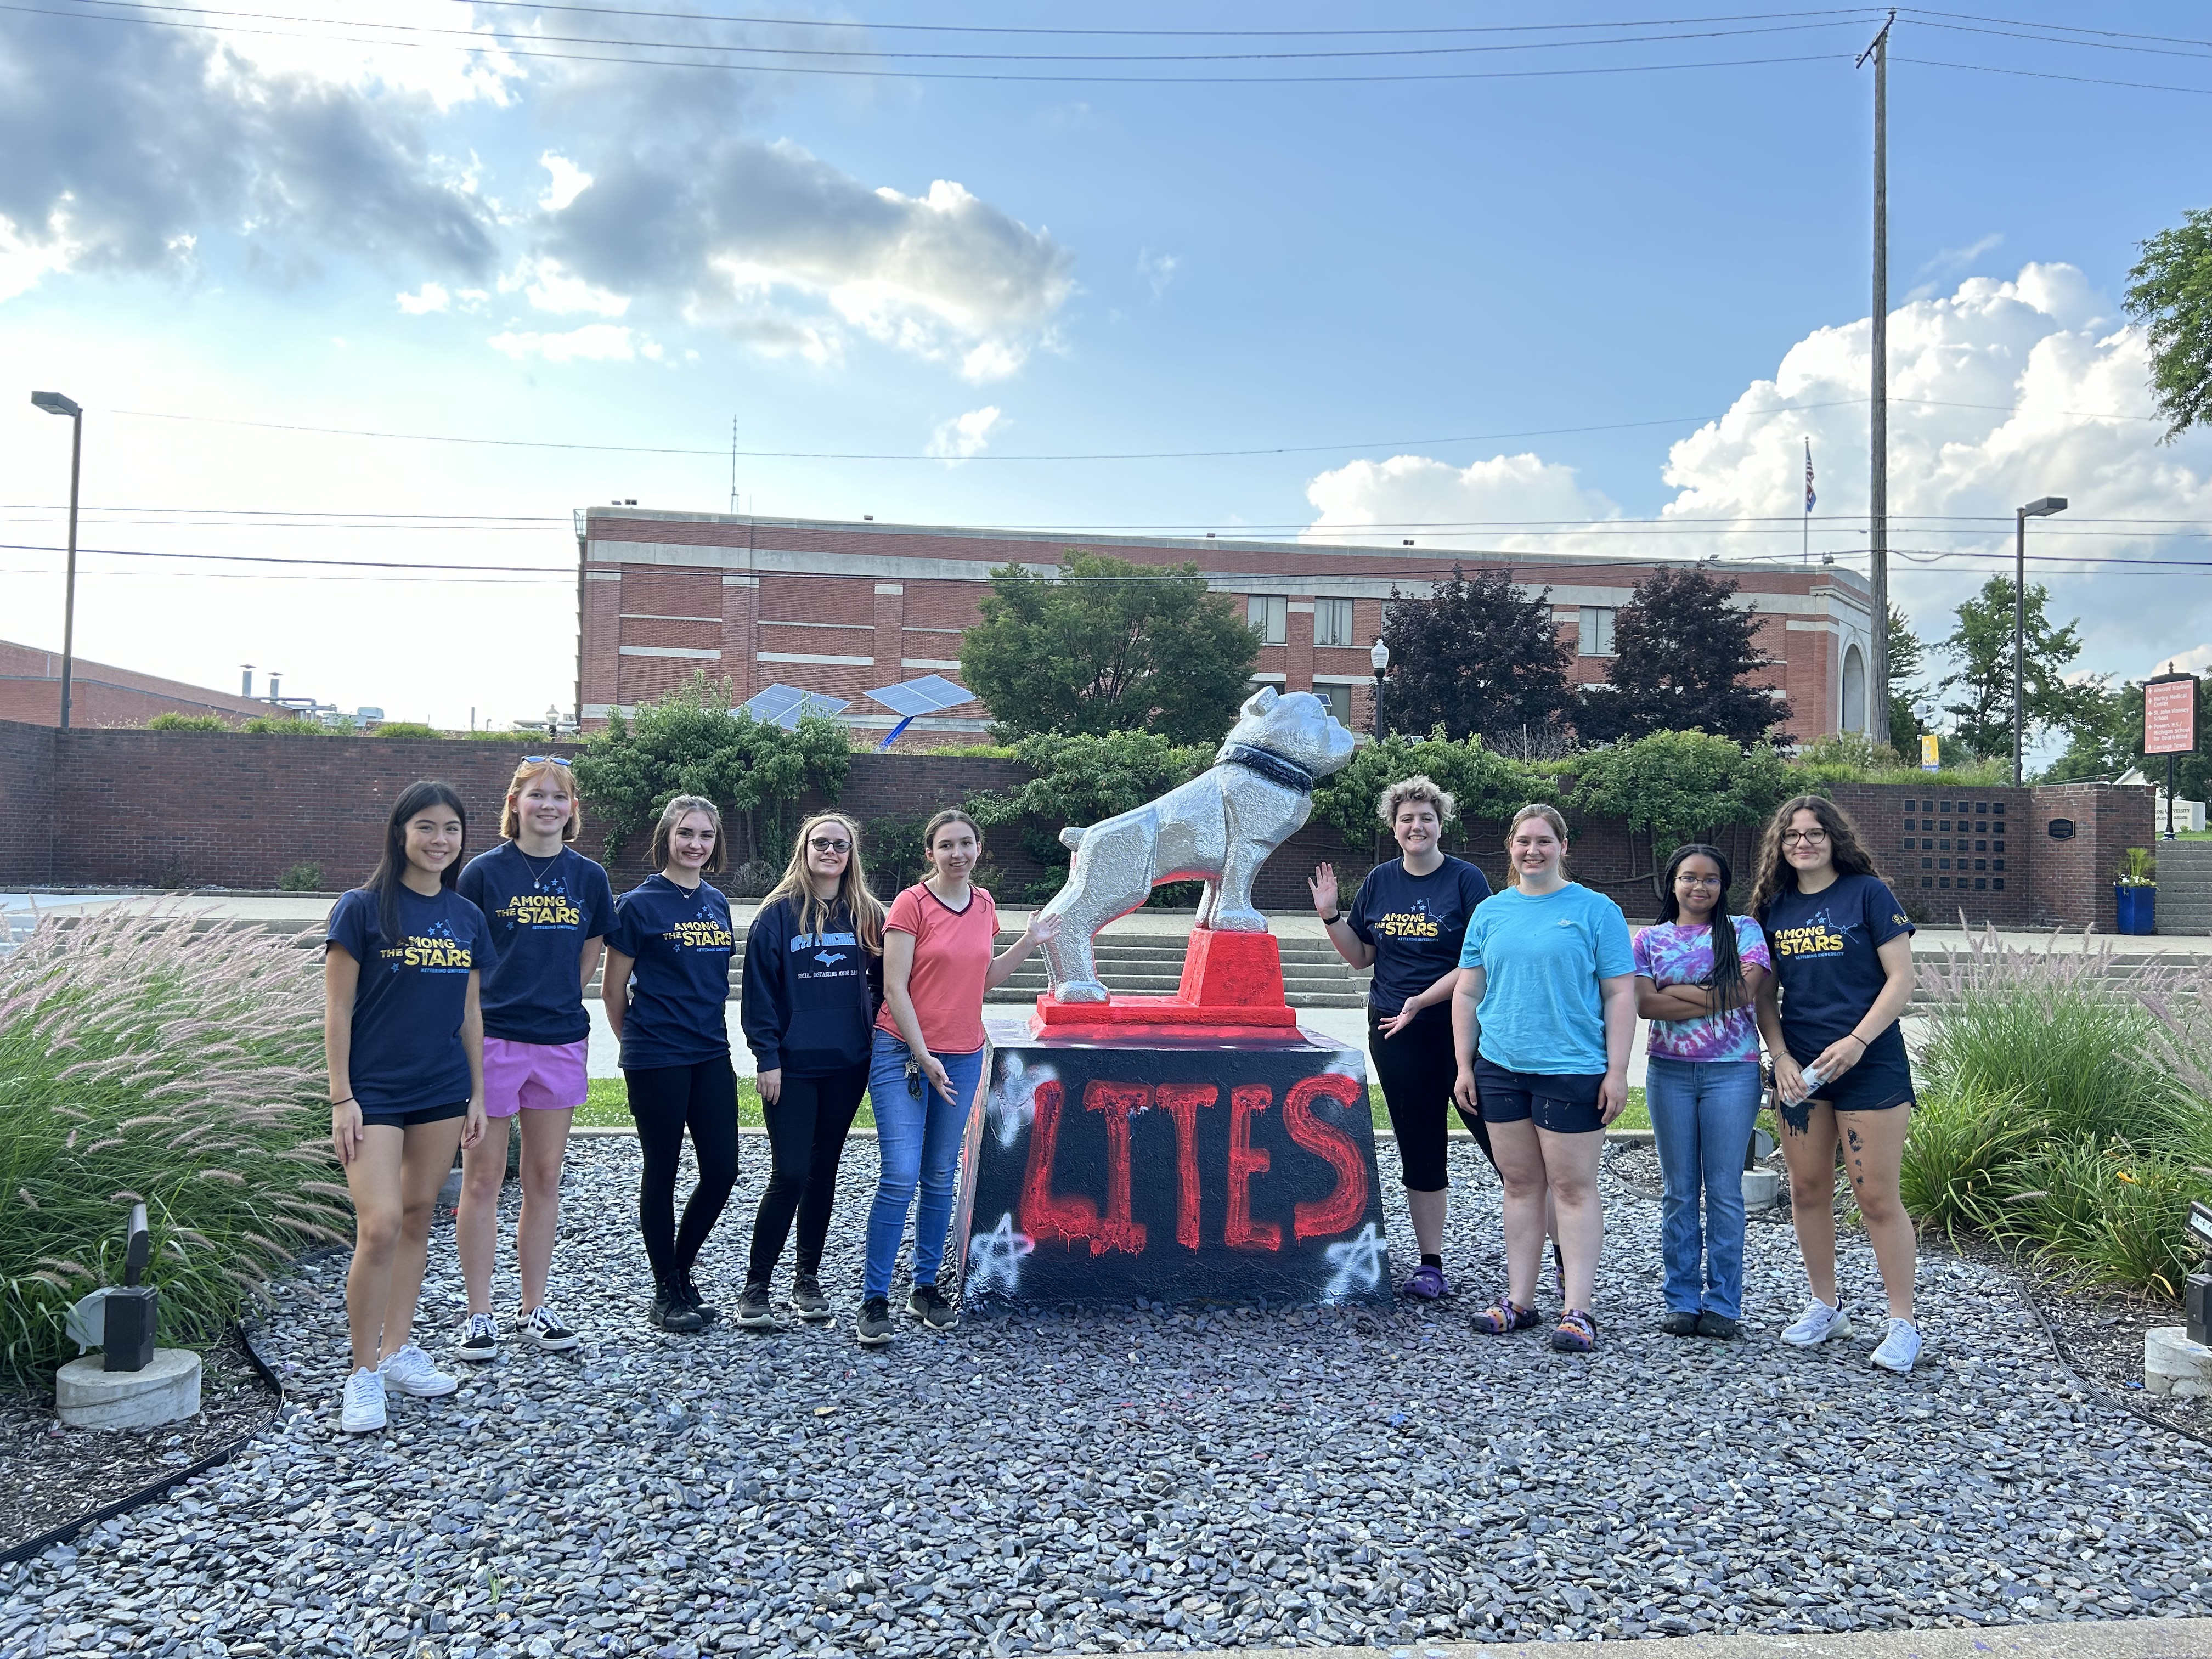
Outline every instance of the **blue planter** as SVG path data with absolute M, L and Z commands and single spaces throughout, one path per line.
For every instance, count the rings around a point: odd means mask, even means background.
M 2115 884 L 2117 932 L 2124 935 L 2152 935 L 2154 932 L 2154 906 L 2156 890 L 2155 886 Z

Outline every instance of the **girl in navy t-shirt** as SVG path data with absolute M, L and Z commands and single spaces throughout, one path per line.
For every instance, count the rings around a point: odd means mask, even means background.
M 642 1157 L 640 1228 L 655 1281 L 650 1319 L 665 1331 L 696 1332 L 717 1315 L 692 1279 L 693 1266 L 736 1182 L 738 1164 L 736 1090 L 726 1024 L 730 965 L 736 939 L 726 897 L 702 878 L 723 867 L 722 825 L 718 808 L 701 796 L 675 796 L 653 830 L 650 855 L 659 872 L 617 902 L 615 925 L 607 939 L 602 994 L 611 1030 L 621 1043 L 621 1062 Z M 678 1225 L 673 1195 L 683 1143 L 688 1127 L 699 1176 Z
M 341 1426 L 348 1433 L 385 1428 L 386 1390 L 424 1397 L 450 1394 L 459 1386 L 411 1340 L 435 1198 L 459 1147 L 475 1145 L 486 1124 L 478 975 L 487 927 L 481 911 L 454 890 L 465 840 L 466 812 L 451 784 L 422 781 L 403 792 L 386 820 L 383 857 L 367 886 L 343 895 L 330 917 L 325 953 L 325 1050 L 332 1106 L 332 1142 L 356 1208 L 356 1243 L 346 1286 L 352 1363 L 342 1403 Z
M 1877 872 L 1849 816 L 1823 797 L 1801 796 L 1783 803 L 1764 837 L 1752 904 L 1769 942 L 1775 973 L 1758 991 L 1757 1018 L 1773 1066 L 1784 1154 L 1791 1180 L 1793 1217 L 1814 1298 L 1802 1316 L 1782 1333 L 1784 1342 L 1805 1348 L 1852 1334 L 1837 1284 L 1832 1184 L 1837 1140 L 1844 1140 L 1851 1186 L 1884 1282 L 1889 1316 L 1887 1333 L 1872 1356 L 1875 1366 L 1899 1373 L 1911 1371 L 1921 1347 L 1914 1304 L 1915 1233 L 1899 1191 L 1901 1160 L 1915 1095 L 1899 1021 L 1912 993 L 1911 921 Z

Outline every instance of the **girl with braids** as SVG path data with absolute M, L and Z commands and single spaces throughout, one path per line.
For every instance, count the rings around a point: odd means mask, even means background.
M 772 1174 L 756 1211 L 746 1285 L 732 1319 L 739 1327 L 770 1328 L 772 1276 L 796 1216 L 798 1236 L 791 1300 L 800 1319 L 819 1323 L 831 1316 L 818 1279 L 842 1150 L 867 1085 L 883 950 L 884 909 L 866 885 L 856 827 L 841 813 L 811 816 L 801 827 L 786 873 L 765 899 L 750 927 L 741 994 L 741 1024 L 754 1059 L 772 1154 Z
M 1900 1374 L 1911 1371 L 1922 1346 L 1914 1309 L 1915 1234 L 1900 1198 L 1899 1173 L 1915 1093 L 1899 1021 L 1912 991 L 1911 923 L 1877 872 L 1849 817 L 1824 797 L 1802 796 L 1784 802 L 1764 836 L 1751 906 L 1766 933 L 1776 970 L 1755 996 L 1758 1021 L 1773 1064 L 1784 1154 L 1791 1183 L 1793 1219 L 1814 1297 L 1803 1315 L 1781 1334 L 1784 1342 L 1805 1348 L 1852 1334 L 1837 1285 L 1832 1181 L 1838 1137 L 1844 1142 L 1850 1181 L 1887 1292 L 1888 1329 L 1872 1357 L 1875 1366 Z
M 1745 1219 L 1741 1173 L 1760 1095 L 1759 1034 L 1752 1007 L 1772 967 L 1768 948 L 1757 921 L 1729 914 L 1730 866 L 1717 848 L 1695 842 L 1676 848 L 1664 871 L 1659 922 L 1639 933 L 1633 943 L 1639 1013 L 1650 1021 L 1647 1101 L 1663 1175 L 1662 1237 L 1667 1310 L 1660 1324 L 1668 1334 L 1729 1340 L 1740 1337 Z

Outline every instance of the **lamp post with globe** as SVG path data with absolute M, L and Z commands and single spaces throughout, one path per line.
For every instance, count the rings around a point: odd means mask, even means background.
M 1370 653 L 1375 680 L 1373 717 L 1373 737 L 1378 743 L 1383 735 L 1382 705 L 1385 678 L 1391 654 L 1389 646 L 1378 636 L 1374 642 Z

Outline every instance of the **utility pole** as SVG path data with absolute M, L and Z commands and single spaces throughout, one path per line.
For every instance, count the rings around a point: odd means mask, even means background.
M 1871 645 L 1867 728 L 1873 743 L 1886 745 L 1891 742 L 1888 696 L 1888 610 L 1887 454 L 1887 40 L 1897 14 L 1893 9 L 1873 43 L 1856 62 L 1863 66 L 1870 56 L 1875 75 L 1869 520 Z

